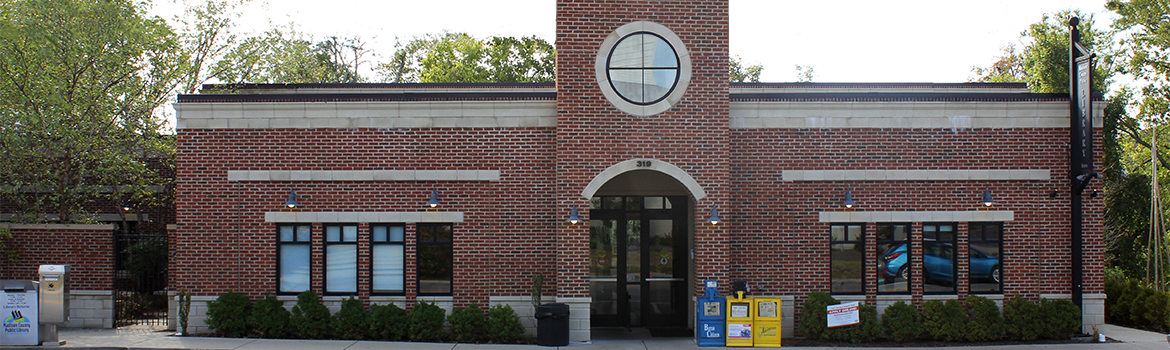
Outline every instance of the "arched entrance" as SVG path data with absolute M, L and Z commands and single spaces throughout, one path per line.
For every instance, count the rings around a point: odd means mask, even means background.
M 593 193 L 590 199 L 590 260 L 591 326 L 599 327 L 686 328 L 689 320 L 690 253 L 692 230 L 691 210 L 693 203 L 690 190 L 675 175 L 653 170 L 630 170 L 611 177 Z

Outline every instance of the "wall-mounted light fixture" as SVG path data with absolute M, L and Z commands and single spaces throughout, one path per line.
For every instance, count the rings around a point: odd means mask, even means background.
M 981 202 L 985 207 L 989 207 L 993 205 L 994 203 L 991 192 L 990 192 L 989 188 L 986 188 L 984 192 L 982 194 L 982 198 Z
M 575 208 L 571 208 L 570 214 L 568 219 L 567 222 L 574 225 L 578 224 L 581 220 L 578 215 L 578 210 Z
M 842 205 L 846 208 L 851 208 L 856 204 L 851 193 L 851 192 L 852 191 L 847 189 Z
M 708 222 L 713 225 L 717 225 L 722 222 L 718 216 L 717 210 L 715 206 L 714 205 L 710 212 L 710 217 L 708 218 Z
M 1049 194 L 1050 199 L 1056 199 L 1056 198 L 1058 195 L 1058 191 L 1056 190 L 1052 190 Z
M 440 205 L 440 203 L 438 199 L 437 189 L 432 189 L 432 194 L 431 192 L 430 198 L 427 204 L 429 207 L 434 208 Z
M 299 205 L 297 201 L 297 195 L 295 191 L 295 189 L 290 189 L 290 192 L 287 201 L 285 202 L 285 206 L 289 208 L 294 208 L 298 206 Z

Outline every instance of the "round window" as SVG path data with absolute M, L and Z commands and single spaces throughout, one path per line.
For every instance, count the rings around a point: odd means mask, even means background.
M 606 98 L 621 111 L 639 116 L 648 116 L 661 113 L 679 103 L 689 83 L 691 72 L 691 60 L 681 39 L 665 26 L 653 22 L 639 21 L 621 26 L 606 38 L 597 53 L 596 72 L 599 86 Z
M 607 75 L 610 85 L 622 99 L 638 105 L 649 105 L 661 101 L 672 91 L 678 82 L 679 72 L 679 59 L 673 48 L 664 38 L 652 33 L 640 32 L 626 36 L 619 40 L 610 53 L 607 65 Z

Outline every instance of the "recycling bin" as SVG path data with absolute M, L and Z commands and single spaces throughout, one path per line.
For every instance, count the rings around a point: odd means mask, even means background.
M 777 298 L 753 297 L 753 303 L 755 312 L 753 320 L 753 342 L 755 347 L 781 347 L 781 328 L 782 324 L 781 299 Z
M 0 280 L 0 317 L 3 321 L 0 332 L 0 346 L 35 346 L 40 345 L 39 339 L 38 294 L 37 286 L 33 281 L 23 280 Z
M 705 296 L 698 298 L 698 303 L 696 321 L 696 342 L 699 347 L 721 347 L 725 346 L 725 338 L 726 322 L 724 313 L 726 301 L 724 297 L 718 295 L 716 280 L 707 280 L 704 288 Z
M 570 312 L 568 304 L 558 303 L 542 304 L 537 308 L 536 317 L 538 321 L 537 330 L 537 344 L 543 346 L 567 346 L 569 342 L 569 318 Z

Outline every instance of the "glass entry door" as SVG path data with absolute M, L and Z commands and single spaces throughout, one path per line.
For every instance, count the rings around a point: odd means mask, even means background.
M 687 327 L 688 304 L 686 279 L 689 259 L 687 228 L 687 197 L 595 197 L 592 202 L 590 216 L 590 230 L 591 324 L 596 327 Z

